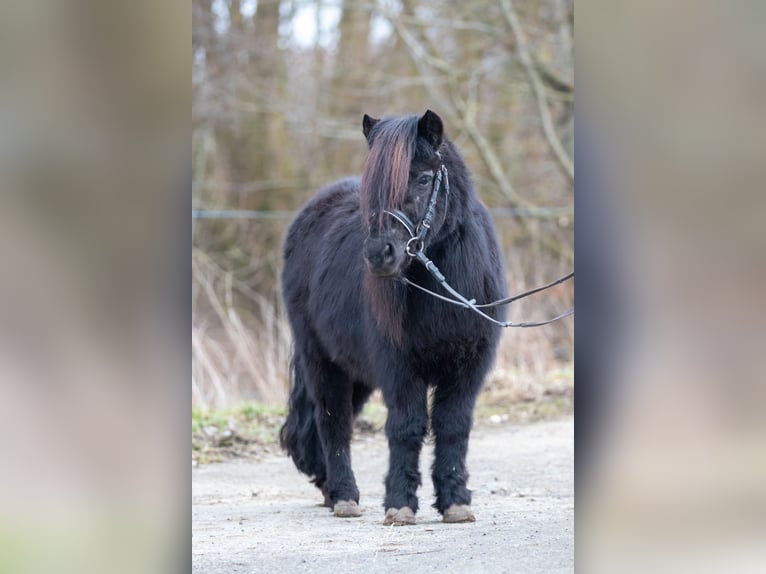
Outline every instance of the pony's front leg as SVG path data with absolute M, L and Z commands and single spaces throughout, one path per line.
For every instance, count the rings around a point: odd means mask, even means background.
M 475 522 L 475 517 L 470 508 L 471 500 L 471 491 L 466 487 L 469 475 L 466 465 L 466 458 L 470 431 L 472 426 L 474 406 L 478 389 L 466 388 L 453 382 L 436 386 L 432 408 L 432 429 L 435 441 L 435 455 L 432 471 L 436 500 L 434 506 L 442 515 L 444 523 Z
M 326 482 L 321 486 L 326 498 L 325 504 L 333 508 L 334 516 L 351 517 L 362 516 L 358 506 L 359 492 L 352 469 L 350 445 L 353 427 L 353 409 L 352 404 L 353 386 L 351 381 L 335 367 L 325 363 L 323 370 L 323 382 L 316 390 L 316 400 L 315 419 L 320 440 L 322 444 L 327 472 Z
M 389 388 L 384 388 L 384 397 L 388 410 L 386 429 L 389 447 L 389 468 L 385 481 L 386 491 L 384 505 L 386 512 L 384 524 L 415 524 L 415 514 L 418 510 L 417 488 L 421 485 L 421 477 L 419 469 L 419 458 L 428 423 L 427 402 L 427 387 L 423 381 L 399 379 Z

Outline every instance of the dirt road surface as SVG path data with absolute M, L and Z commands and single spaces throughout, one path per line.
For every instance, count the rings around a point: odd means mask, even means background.
M 387 463 L 386 438 L 380 434 L 357 437 L 352 446 L 353 465 L 360 490 L 362 518 L 334 518 L 329 510 L 319 506 L 320 494 L 294 467 L 288 457 L 271 454 L 252 460 L 205 465 L 192 469 L 192 555 L 193 572 L 202 574 L 249 573 L 336 572 L 340 574 L 390 572 L 453 572 L 563 573 L 574 571 L 574 539 L 573 418 L 560 421 L 537 423 L 526 426 L 502 425 L 473 429 L 468 462 L 476 522 L 469 524 L 443 524 L 433 507 L 433 490 L 430 479 L 432 445 L 426 443 L 420 465 L 424 483 L 419 492 L 421 508 L 415 526 L 383 526 L 383 479 Z

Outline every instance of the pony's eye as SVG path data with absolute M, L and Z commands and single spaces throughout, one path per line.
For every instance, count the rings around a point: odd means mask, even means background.
M 430 183 L 431 179 L 431 175 L 424 174 L 419 177 L 418 182 L 419 185 L 426 185 Z

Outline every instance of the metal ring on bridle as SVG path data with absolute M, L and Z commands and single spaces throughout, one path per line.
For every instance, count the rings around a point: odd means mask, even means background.
M 413 257 L 423 250 L 424 244 L 422 239 L 416 236 L 408 240 L 405 247 L 405 251 L 408 256 Z

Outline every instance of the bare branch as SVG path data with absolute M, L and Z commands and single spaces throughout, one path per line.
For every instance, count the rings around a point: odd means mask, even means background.
M 481 132 L 475 121 L 476 105 L 470 102 L 466 103 L 459 96 L 457 86 L 453 85 L 451 92 L 452 98 L 461 120 L 461 126 L 473 142 L 492 177 L 503 195 L 513 207 L 535 207 L 519 195 L 512 186 L 500 161 L 493 148 Z
M 416 63 L 421 61 L 438 70 L 448 75 L 453 73 L 453 68 L 447 62 L 428 53 L 412 34 L 401 23 L 398 16 L 387 9 L 382 9 L 382 13 L 389 21 L 405 44 L 408 48 Z
M 536 56 L 533 56 L 533 61 L 536 69 L 542 81 L 550 88 L 555 91 L 570 94 L 574 94 L 574 86 L 572 82 L 564 78 L 552 68 Z
M 528 49 L 526 36 L 514 9 L 511 0 L 499 0 L 505 20 L 515 37 L 518 55 L 528 77 L 533 90 L 539 111 L 545 136 L 564 173 L 574 182 L 574 167 L 572 159 L 569 157 L 556 133 L 547 103 L 543 84 L 534 65 Z
M 456 30 L 464 30 L 480 32 L 498 37 L 505 35 L 505 31 L 500 28 L 486 25 L 480 22 L 466 22 L 434 18 L 425 20 L 421 18 L 407 16 L 401 13 L 397 18 L 402 23 L 423 28 L 428 28 L 433 29 L 438 28 Z
M 515 191 L 503 167 L 502 163 L 487 140 L 480 131 L 475 121 L 476 106 L 467 104 L 460 96 L 454 67 L 443 60 L 432 56 L 406 27 L 402 25 L 400 18 L 382 7 L 382 11 L 406 46 L 420 74 L 426 78 L 429 74 L 424 64 L 440 72 L 446 77 L 450 90 L 451 106 L 434 88 L 430 81 L 425 84 L 430 96 L 439 104 L 441 110 L 445 110 L 451 121 L 467 134 L 476 147 L 490 174 L 503 195 L 513 207 L 534 207 Z

